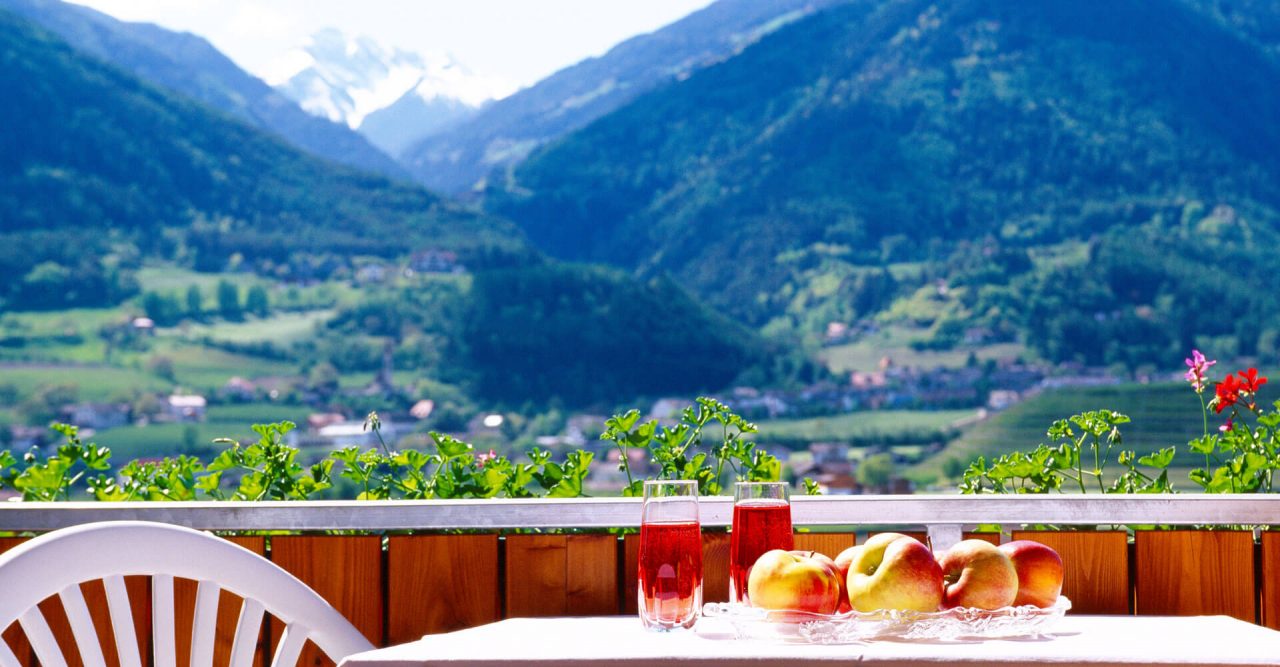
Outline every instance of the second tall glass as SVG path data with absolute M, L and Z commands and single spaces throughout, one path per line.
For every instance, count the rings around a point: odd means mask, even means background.
M 794 546 L 788 485 L 782 482 L 738 482 L 735 486 L 735 500 L 732 523 L 730 550 L 730 602 L 749 605 L 747 586 L 750 569 L 761 554 L 773 549 L 793 550 Z

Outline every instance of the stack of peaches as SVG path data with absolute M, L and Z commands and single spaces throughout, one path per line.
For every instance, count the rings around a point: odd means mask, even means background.
M 842 552 L 834 560 L 818 552 L 773 550 L 761 555 L 752 568 L 748 580 L 748 596 L 752 607 L 830 614 L 854 610 L 861 612 L 892 610 L 931 612 L 958 607 L 992 610 L 1010 606 L 1032 605 L 1043 608 L 1053 606 L 1062 590 L 1063 561 L 1053 549 L 1036 541 L 1020 540 L 997 546 L 982 540 L 963 540 L 938 556 L 917 539 L 897 533 L 882 533 Z

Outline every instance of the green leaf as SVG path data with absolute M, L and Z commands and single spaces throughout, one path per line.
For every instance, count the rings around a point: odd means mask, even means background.
M 1212 453 L 1216 447 L 1217 435 L 1206 435 L 1189 441 L 1188 446 L 1192 452 L 1203 455 Z
M 461 456 L 472 451 L 473 447 L 468 443 L 459 440 L 449 435 L 432 431 L 428 434 L 432 439 L 441 455 L 446 459 Z
M 1138 463 L 1145 466 L 1157 468 L 1166 468 L 1172 463 L 1175 453 L 1175 447 L 1167 447 L 1155 452 L 1144 456 L 1138 459 Z

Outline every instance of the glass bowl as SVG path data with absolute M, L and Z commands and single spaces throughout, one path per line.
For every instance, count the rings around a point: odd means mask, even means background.
M 726 620 L 740 639 L 768 639 L 825 644 L 838 644 L 885 640 L 947 641 L 967 639 L 1032 637 L 1047 633 L 1071 608 L 1071 600 L 1061 595 L 1053 605 L 1045 609 L 1029 605 L 988 610 L 969 608 L 954 608 L 937 612 L 885 611 L 864 613 L 853 611 L 832 615 L 817 614 L 812 612 L 767 610 L 728 603 L 709 603 L 704 606 L 703 617 Z

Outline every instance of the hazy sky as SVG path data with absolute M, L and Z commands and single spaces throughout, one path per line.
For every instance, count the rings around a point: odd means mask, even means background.
M 310 34 L 324 27 L 337 27 L 348 34 L 365 34 L 387 45 L 425 52 L 447 51 L 477 74 L 503 79 L 516 86 L 527 86 L 565 66 L 602 52 L 631 36 L 652 31 L 709 4 L 712 0 L 75 0 L 123 20 L 152 22 L 171 29 L 200 34 L 251 73 L 270 79 L 283 54 L 303 43 Z

